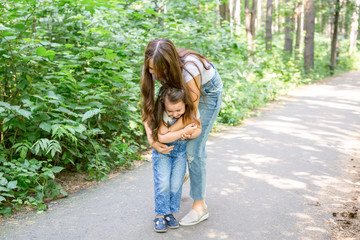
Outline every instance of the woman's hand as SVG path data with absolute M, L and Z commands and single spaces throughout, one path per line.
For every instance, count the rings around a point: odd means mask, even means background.
M 154 142 L 150 145 L 158 152 L 164 154 L 168 154 L 173 150 L 174 146 L 175 145 L 169 146 L 168 145 L 158 142 Z

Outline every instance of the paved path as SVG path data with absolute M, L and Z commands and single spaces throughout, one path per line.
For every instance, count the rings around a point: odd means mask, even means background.
M 211 218 L 197 226 L 169 230 L 166 234 L 158 234 L 153 231 L 153 188 L 151 163 L 146 164 L 134 170 L 120 175 L 106 182 L 50 204 L 50 210 L 40 214 L 32 213 L 21 215 L 12 220 L 0 224 L 0 239 L 59 239 L 63 240 L 96 239 L 104 240 L 121 239 L 197 239 L 248 239 L 252 240 L 269 239 L 330 239 L 329 226 L 326 222 L 331 218 L 331 207 L 335 202 L 333 193 L 345 191 L 346 171 L 354 145 L 359 146 L 360 124 L 360 72 L 352 72 L 332 79 L 323 83 L 304 87 L 291 92 L 289 96 L 265 110 L 262 116 L 246 121 L 245 125 L 232 128 L 210 138 L 208 144 L 208 177 L 207 202 Z M 181 212 L 175 215 L 180 219 L 191 206 L 188 184 L 184 189 Z

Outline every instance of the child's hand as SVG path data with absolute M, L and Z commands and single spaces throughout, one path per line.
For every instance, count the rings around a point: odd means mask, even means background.
M 192 123 L 188 125 L 184 128 L 184 132 L 186 135 L 190 135 L 194 133 L 197 128 L 197 125 L 194 123 Z
M 183 140 L 191 138 L 192 135 L 188 135 L 185 133 L 183 133 L 181 137 L 181 140 Z

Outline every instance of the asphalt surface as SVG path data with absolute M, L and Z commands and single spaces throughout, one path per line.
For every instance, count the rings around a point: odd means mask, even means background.
M 93 187 L 81 191 L 66 198 L 51 203 L 48 211 L 39 214 L 32 212 L 20 215 L 10 220 L 0 223 L 0 239 L 59 239 L 63 240 L 82 239 L 125 239 L 248 239 L 252 240 L 269 239 L 332 239 L 329 224 L 332 208 L 337 202 L 338 196 L 346 193 L 346 185 L 349 181 L 348 169 L 353 153 L 360 145 L 360 72 L 351 72 L 328 80 L 324 82 L 299 88 L 263 110 L 261 116 L 246 120 L 244 125 L 228 129 L 220 133 L 213 134 L 207 143 L 208 164 L 207 202 L 210 214 L 209 219 L 196 226 L 183 227 L 160 234 L 153 231 L 154 206 L 151 162 Z M 175 215 L 179 220 L 190 209 L 192 202 L 189 196 L 189 184 L 183 190 L 181 211 Z

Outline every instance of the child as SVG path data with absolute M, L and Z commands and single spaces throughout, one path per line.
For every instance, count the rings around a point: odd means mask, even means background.
M 149 125 L 153 139 L 166 144 L 170 146 L 174 146 L 170 154 L 162 154 L 153 149 L 152 159 L 153 163 L 154 192 L 155 200 L 155 214 L 156 214 L 154 231 L 159 232 L 166 232 L 168 228 L 178 228 L 179 224 L 172 214 L 179 211 L 182 189 L 183 180 L 186 169 L 186 140 L 180 140 L 185 135 L 190 135 L 190 138 L 195 138 L 201 134 L 201 128 L 199 118 L 199 113 L 195 118 L 186 106 L 190 100 L 186 95 L 183 90 L 174 88 L 167 88 L 161 87 L 155 104 L 154 119 Z M 183 119 L 193 119 L 193 123 L 189 124 L 183 129 L 173 132 L 169 132 L 169 127 L 177 121 L 182 115 Z

